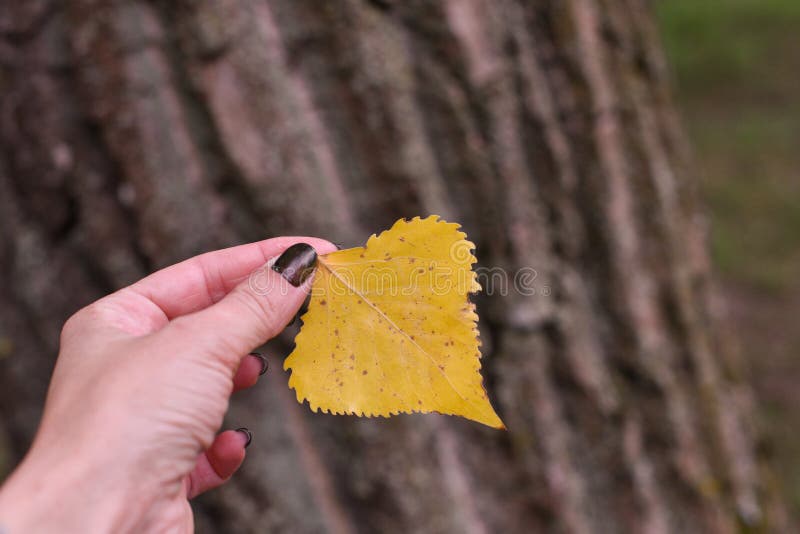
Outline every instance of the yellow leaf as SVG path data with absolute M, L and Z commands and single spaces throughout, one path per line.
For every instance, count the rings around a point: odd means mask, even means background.
M 391 229 L 369 239 L 366 246 L 333 252 L 319 258 L 308 311 L 302 318 L 304 324 L 296 339 L 296 348 L 285 361 L 284 368 L 292 371 L 289 385 L 296 390 L 299 402 L 308 400 L 312 410 L 363 416 L 388 416 L 403 412 L 435 412 L 462 416 L 496 428 L 505 427 L 493 409 L 482 385 L 476 312 L 467 295 L 480 289 L 471 266 L 476 260 L 472 253 L 474 246 L 456 224 L 440 221 L 437 215 L 424 219 L 398 220 Z

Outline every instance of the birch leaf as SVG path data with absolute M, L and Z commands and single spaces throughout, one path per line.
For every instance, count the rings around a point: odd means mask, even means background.
M 468 293 L 480 290 L 472 265 L 476 260 L 472 253 L 474 246 L 456 224 L 444 222 L 435 215 L 424 219 L 400 220 L 378 236 L 372 235 L 365 246 L 333 252 L 319 257 L 309 305 L 294 350 L 285 361 L 284 368 L 291 371 L 289 386 L 296 390 L 298 401 L 308 401 L 312 410 L 361 416 L 388 416 L 400 413 L 433 412 L 462 416 L 495 428 L 505 428 L 487 398 L 480 373 L 480 356 L 475 307 L 468 299 Z

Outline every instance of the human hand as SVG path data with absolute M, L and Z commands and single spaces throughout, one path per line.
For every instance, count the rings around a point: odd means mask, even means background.
M 248 354 L 284 329 L 306 298 L 316 254 L 336 250 L 333 244 L 319 239 L 284 237 L 208 253 L 157 272 L 82 309 L 67 321 L 61 335 L 61 344 L 39 431 L 25 460 L 0 491 L 0 533 L 13 534 L 20 532 L 193 532 L 193 521 L 188 499 L 225 482 L 242 463 L 250 433 L 231 431 L 219 433 L 232 391 L 254 385 L 262 368 L 262 359 Z M 272 267 L 258 272 L 258 292 L 249 283 L 251 274 L 284 251 Z

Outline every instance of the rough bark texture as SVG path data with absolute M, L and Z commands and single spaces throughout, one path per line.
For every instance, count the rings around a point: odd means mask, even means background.
M 487 386 L 510 431 L 506 433 L 439 416 L 405 416 L 378 421 L 318 415 L 297 404 L 280 371 L 233 402 L 229 424 L 250 426 L 256 436 L 244 468 L 228 486 L 197 501 L 200 532 L 731 532 L 743 527 L 775 527 L 768 490 L 754 451 L 749 388 L 740 381 L 714 319 L 704 232 L 683 143 L 668 93 L 664 63 L 647 0 L 116 0 L 28 0 L 0 4 L 0 410 L 9 468 L 21 457 L 35 429 L 62 322 L 77 308 L 162 266 L 207 250 L 274 235 L 310 233 L 352 246 L 401 217 L 435 213 L 462 224 L 476 244 L 481 264 L 511 271 L 530 266 L 538 272 L 536 295 L 485 295 L 479 298 Z M 273 346 L 275 356 L 287 354 L 292 332 Z

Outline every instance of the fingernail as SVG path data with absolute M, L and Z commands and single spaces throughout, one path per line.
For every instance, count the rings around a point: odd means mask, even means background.
M 315 267 L 317 256 L 316 252 L 313 247 L 305 243 L 298 243 L 289 247 L 275 262 L 271 268 L 278 273 L 291 284 L 296 287 L 300 286 L 313 272 Z
M 299 318 L 308 311 L 309 306 L 311 298 L 311 296 L 309 293 L 298 311 L 296 317 Z
M 269 367 L 269 363 L 266 357 L 261 354 L 257 352 L 254 352 L 249 355 L 259 358 L 261 362 L 261 370 L 258 375 L 264 375 L 267 371 Z
M 296 314 L 294 316 L 291 321 L 287 326 L 287 327 L 292 325 L 299 321 L 304 314 L 308 311 L 309 304 L 310 302 L 311 296 L 309 293 L 306 298 Z
M 248 429 L 244 427 L 240 427 L 242 428 L 237 428 L 236 431 L 245 434 L 247 440 L 244 447 L 247 448 L 251 444 L 253 436 L 252 432 Z

